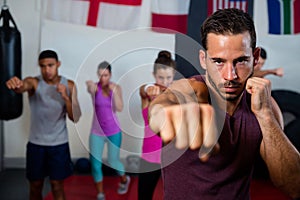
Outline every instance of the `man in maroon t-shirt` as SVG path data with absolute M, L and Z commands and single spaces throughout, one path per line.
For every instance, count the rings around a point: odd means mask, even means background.
M 149 119 L 150 125 L 153 131 L 159 133 L 165 144 L 162 155 L 164 191 L 165 199 L 246 199 L 250 198 L 249 193 L 250 183 L 253 167 L 254 159 L 259 152 L 267 165 L 273 183 L 293 198 L 300 197 L 300 157 L 299 153 L 290 142 L 283 132 L 283 119 L 279 107 L 271 96 L 271 84 L 269 80 L 252 76 L 254 68 L 258 61 L 260 49 L 256 47 L 256 34 L 252 18 L 241 10 L 231 8 L 217 11 L 205 20 L 201 28 L 202 48 L 199 53 L 200 64 L 206 71 L 204 77 L 196 77 L 176 81 L 162 94 L 155 99 L 150 106 Z M 208 104 L 200 103 L 209 92 Z

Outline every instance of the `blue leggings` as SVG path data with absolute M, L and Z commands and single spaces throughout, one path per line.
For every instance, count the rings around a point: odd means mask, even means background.
M 92 174 L 95 182 L 101 182 L 103 179 L 102 166 L 102 156 L 105 142 L 107 142 L 108 158 L 108 164 L 117 171 L 117 173 L 121 176 L 125 174 L 124 170 L 124 166 L 119 157 L 120 153 L 120 148 L 122 137 L 122 133 L 120 132 L 111 136 L 101 136 L 91 133 L 89 138 L 90 156 Z

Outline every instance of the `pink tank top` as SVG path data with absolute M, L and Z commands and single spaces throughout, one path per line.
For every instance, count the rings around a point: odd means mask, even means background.
M 147 107 L 142 110 L 142 113 L 145 124 L 144 133 L 144 137 L 142 149 L 142 158 L 147 161 L 149 162 L 156 163 L 160 163 L 161 159 L 161 153 L 162 141 L 160 137 L 150 129 L 149 125 L 148 116 L 148 107 Z
M 109 96 L 103 96 L 102 92 L 102 88 L 100 83 L 97 84 L 98 88 L 98 89 L 93 99 L 94 109 L 93 123 L 92 124 L 91 133 L 102 136 L 108 136 L 116 134 L 120 132 L 121 131 L 119 122 L 115 112 L 113 108 L 113 104 L 112 91 L 110 91 Z

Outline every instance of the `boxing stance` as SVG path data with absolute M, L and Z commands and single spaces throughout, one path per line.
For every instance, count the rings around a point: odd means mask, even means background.
M 124 166 L 120 159 L 120 148 L 122 140 L 122 133 L 116 112 L 121 112 L 123 109 L 122 89 L 119 85 L 111 81 L 112 73 L 111 65 L 108 62 L 104 61 L 98 65 L 97 74 L 99 79 L 96 83 L 91 80 L 86 82 L 88 92 L 90 93 L 94 107 L 94 113 L 92 125 L 89 138 L 90 157 L 92 173 L 97 191 L 97 200 L 105 200 L 106 196 L 103 185 L 102 158 L 105 143 L 107 143 L 108 151 L 108 157 L 107 159 L 110 166 L 115 169 L 120 177 L 120 182 L 117 191 L 120 195 L 127 193 L 130 185 L 130 176 L 126 175 Z
M 158 54 L 157 58 L 155 60 L 153 70 L 153 75 L 155 79 L 155 84 L 145 84 L 140 87 L 140 93 L 142 110 L 142 114 L 144 121 L 145 126 L 144 129 L 144 134 L 142 148 L 142 153 L 140 161 L 140 169 L 138 185 L 138 200 L 152 200 L 155 188 L 161 175 L 161 155 L 162 141 L 160 137 L 151 131 L 149 126 L 148 115 L 148 109 L 151 101 L 163 92 L 166 88 L 170 86 L 173 81 L 175 73 L 176 63 L 171 57 L 171 53 L 165 50 L 161 50 Z
M 283 119 L 278 106 L 271 96 L 271 84 L 269 80 L 252 76 L 254 67 L 258 61 L 260 49 L 256 47 L 256 36 L 254 24 L 252 18 L 241 10 L 231 8 L 217 11 L 206 19 L 201 28 L 202 48 L 199 52 L 200 65 L 207 71 L 204 76 L 199 75 L 189 80 L 184 80 L 175 81 L 167 90 L 152 101 L 150 105 L 149 120 L 151 129 L 160 135 L 165 144 L 170 146 L 162 154 L 164 194 L 164 199 L 250 199 L 250 184 L 255 157 L 260 153 L 269 170 L 271 179 L 275 185 L 287 194 L 294 198 L 300 197 L 300 157 L 299 153 L 283 132 Z M 209 93 L 208 104 L 200 103 L 198 94 Z M 187 82 L 201 82 L 202 86 L 196 84 L 188 86 Z M 203 87 L 204 83 L 208 88 Z
M 8 88 L 18 93 L 28 92 L 31 114 L 31 120 L 29 142 L 27 143 L 26 160 L 26 175 L 30 185 L 30 200 L 41 200 L 43 185 L 45 177 L 49 176 L 52 192 L 54 199 L 65 199 L 63 184 L 64 179 L 71 175 L 73 169 L 71 161 L 68 140 L 68 132 L 66 124 L 66 115 L 74 122 L 78 121 L 81 115 L 81 111 L 79 105 L 77 97 L 76 88 L 74 82 L 58 74 L 58 69 L 61 64 L 56 53 L 51 50 L 46 50 L 41 52 L 38 59 L 41 73 L 41 75 L 34 77 L 27 77 L 23 80 L 13 77 L 5 83 Z

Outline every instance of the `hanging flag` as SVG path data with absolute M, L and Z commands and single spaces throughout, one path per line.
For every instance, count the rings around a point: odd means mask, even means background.
M 219 9 L 234 8 L 240 9 L 247 13 L 251 16 L 253 16 L 253 0 L 211 0 L 203 1 L 191 0 L 190 13 L 189 11 L 188 20 L 188 29 L 187 34 L 200 43 L 200 27 L 202 23 L 203 23 L 205 19 Z
M 44 6 L 45 13 L 45 17 L 49 19 L 66 22 L 79 24 L 100 27 L 100 28 L 116 30 L 127 30 L 137 28 L 139 24 L 141 9 L 142 0 L 47 0 Z
M 253 16 L 253 0 L 190 0 L 190 6 L 188 15 L 187 26 L 187 36 L 176 34 L 175 41 L 175 48 L 176 54 L 175 54 L 177 65 L 177 70 L 185 77 L 189 77 L 196 74 L 201 74 L 205 72 L 200 65 L 198 52 L 201 47 L 201 43 L 200 28 L 205 19 L 213 13 L 219 9 L 230 8 L 237 8 L 245 11 L 251 16 Z
M 248 12 L 248 1 L 246 0 L 208 0 L 208 8 L 207 12 L 208 16 L 210 15 L 216 11 L 220 9 L 233 8 L 235 8 L 243 10 L 244 12 Z
M 268 0 L 268 9 L 269 29 L 269 33 L 272 34 L 292 34 L 299 33 L 300 31 L 300 0 Z
M 186 33 L 187 31 L 187 19 L 189 8 L 189 6 L 190 0 L 151 0 L 152 22 L 152 30 L 159 32 L 165 32 L 169 33 L 176 32 Z

